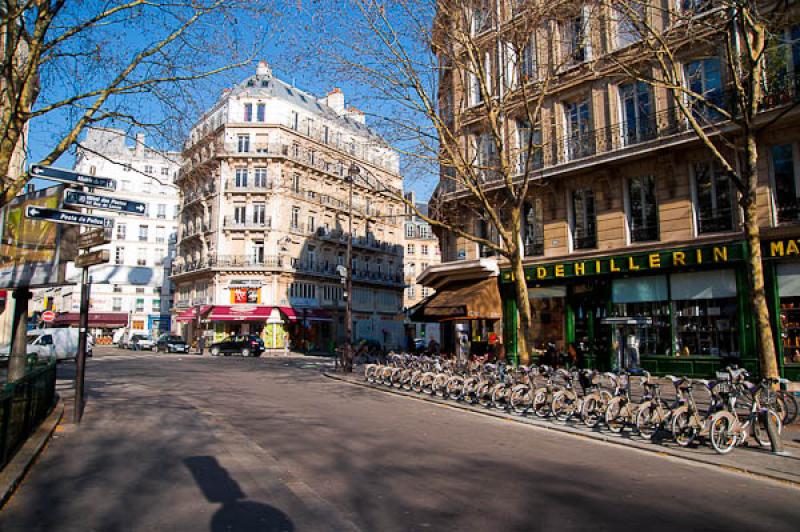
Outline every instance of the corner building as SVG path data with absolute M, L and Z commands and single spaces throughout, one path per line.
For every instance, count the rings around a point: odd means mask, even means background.
M 573 345 L 582 364 L 607 370 L 617 365 L 618 349 L 635 339 L 642 366 L 653 373 L 707 376 L 732 359 L 757 372 L 756 342 L 745 260 L 745 244 L 737 190 L 689 128 L 666 89 L 639 83 L 608 65 L 635 54 L 638 40 L 598 3 L 576 2 L 575 16 L 556 17 L 531 33 L 526 59 L 534 65 L 561 64 L 544 101 L 540 122 L 532 127 L 519 116 L 508 116 L 504 127 L 509 144 L 534 161 L 543 187 L 533 187 L 526 208 L 523 232 L 526 277 L 534 323 L 534 361 L 552 341 L 561 352 Z M 800 24 L 794 11 L 770 52 L 784 58 L 781 72 L 769 72 L 759 125 L 775 121 L 759 136 L 758 205 L 768 298 L 781 371 L 787 378 L 800 379 L 800 107 Z M 421 281 L 440 287 L 475 272 L 475 286 L 492 273 L 491 254 L 465 239 L 441 233 L 443 265 L 430 269 Z M 722 96 L 729 83 L 722 42 L 680 51 L 685 80 L 695 92 Z M 490 70 L 496 76 L 506 56 L 495 47 L 525 9 L 526 2 L 475 2 L 475 18 L 483 22 L 472 29 L 473 37 L 489 51 Z M 449 112 L 462 113 L 465 151 L 480 145 L 481 123 L 468 115 L 480 106 L 458 75 L 444 74 L 441 98 Z M 501 259 L 498 264 L 504 338 L 509 355 L 516 353 L 517 317 L 510 267 Z M 456 206 L 468 196 L 443 177 L 435 194 L 446 205 Z M 670 23 L 654 2 L 643 2 L 643 14 L 656 28 Z M 536 66 L 525 79 L 531 98 L 538 98 Z M 535 154 L 524 153 L 529 134 L 535 136 Z M 697 6 L 697 17 L 715 7 L 715 1 Z M 478 220 L 463 220 L 489 236 Z
M 364 113 L 345 106 L 343 93 L 337 89 L 320 99 L 274 77 L 268 65 L 261 61 L 255 74 L 223 93 L 218 102 L 195 124 L 183 152 L 185 162 L 177 181 L 182 193 L 177 255 L 171 276 L 176 286 L 174 313 L 180 333 L 192 341 L 202 335 L 213 342 L 231 334 L 259 334 L 268 349 L 288 348 L 309 351 L 331 351 L 345 339 L 345 300 L 340 266 L 344 266 L 347 238 L 353 238 L 353 339 L 370 339 L 392 348 L 402 343 L 403 237 L 402 181 L 397 153 L 365 125 Z M 352 234 L 348 235 L 348 174 L 354 164 L 360 173 L 353 183 Z

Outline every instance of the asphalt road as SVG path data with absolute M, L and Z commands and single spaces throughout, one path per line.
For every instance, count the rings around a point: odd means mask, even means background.
M 482 531 L 531 530 L 797 530 L 800 523 L 799 489 L 723 470 L 525 426 L 342 383 L 320 375 L 325 362 L 318 359 L 222 359 L 126 353 L 95 357 L 88 365 L 89 402 L 82 427 L 65 426 L 57 434 L 21 488 L 0 515 L 0 531 L 121 530 L 478 530 Z M 64 364 L 60 373 L 67 378 L 72 368 Z

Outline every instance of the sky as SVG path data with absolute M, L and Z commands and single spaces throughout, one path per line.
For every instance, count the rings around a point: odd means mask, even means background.
M 183 136 L 175 130 L 184 130 L 215 102 L 223 89 L 252 74 L 259 59 L 267 60 L 277 77 L 315 95 L 324 95 L 334 87 L 342 88 L 346 98 L 367 113 L 367 124 L 380 130 L 380 124 L 370 114 L 392 115 L 385 100 L 370 93 L 371 88 L 325 66 L 313 50 L 326 35 L 347 41 L 347 25 L 340 22 L 351 17 L 355 24 L 359 16 L 347 2 L 337 2 L 336 27 L 326 26 L 326 17 L 320 17 L 320 7 L 335 2 L 304 2 L 297 0 L 276 1 L 274 13 L 237 13 L 236 17 L 211 22 L 196 36 L 206 49 L 216 46 L 216 50 L 203 55 L 190 44 L 184 45 L 189 65 L 210 68 L 249 58 L 250 63 L 203 80 L 168 88 L 161 95 L 139 94 L 118 97 L 108 106 L 121 116 L 134 115 L 140 120 L 152 123 L 164 122 L 158 128 L 164 135 L 147 134 L 147 143 L 161 149 L 179 149 Z M 142 15 L 139 20 L 121 21 L 70 47 L 69 51 L 87 51 L 97 55 L 93 64 L 84 64 L 76 60 L 65 60 L 42 72 L 42 89 L 37 104 L 39 108 L 89 87 L 102 87 L 109 77 L 119 71 L 118 65 L 165 34 L 169 26 L 165 16 L 162 25 Z M 28 162 L 34 164 L 47 155 L 65 128 L 79 116 L 80 110 L 73 108 L 49 113 L 32 120 L 28 141 Z M 430 171 L 408 171 L 405 181 L 405 190 L 413 190 L 421 202 L 428 199 L 438 178 Z M 64 20 L 65 25 L 87 15 L 79 9 L 104 4 L 101 0 L 87 0 Z M 69 168 L 74 164 L 74 148 L 57 159 L 55 166 Z M 132 137 L 140 129 L 123 121 L 109 120 L 108 125 L 127 129 Z M 405 156 L 400 168 L 405 168 L 410 161 Z M 227 29 L 219 35 L 213 34 L 222 27 Z M 167 103 L 181 101 L 180 108 Z M 231 41 L 225 42 L 224 36 L 230 36 Z

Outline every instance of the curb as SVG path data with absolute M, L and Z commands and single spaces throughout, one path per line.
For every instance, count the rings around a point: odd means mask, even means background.
M 17 452 L 12 459 L 0 473 L 0 510 L 6 504 L 49 440 L 64 415 L 64 404 L 59 398 L 52 411 Z
M 525 418 L 502 412 L 483 408 L 429 396 L 424 396 L 398 389 L 372 385 L 368 383 L 349 379 L 329 372 L 322 372 L 327 378 L 389 394 L 395 395 L 471 413 L 513 422 L 535 428 L 548 430 L 635 450 L 682 460 L 732 472 L 742 473 L 790 485 L 794 487 L 800 488 L 800 476 L 792 477 L 741 465 L 722 463 L 707 459 L 692 453 L 669 447 L 625 438 L 600 432 L 589 431 L 530 418 Z

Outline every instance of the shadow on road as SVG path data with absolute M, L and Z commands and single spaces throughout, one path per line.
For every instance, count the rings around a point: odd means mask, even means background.
M 239 485 L 217 461 L 213 456 L 195 456 L 184 459 L 184 463 L 209 502 L 222 504 L 211 519 L 210 530 L 214 532 L 259 531 L 278 532 L 291 532 L 295 529 L 287 515 L 274 507 L 261 503 L 244 500 L 246 496 Z

